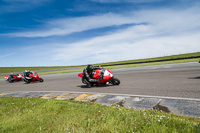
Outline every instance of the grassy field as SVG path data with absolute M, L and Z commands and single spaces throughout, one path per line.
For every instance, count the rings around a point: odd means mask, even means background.
M 0 133 L 17 133 L 38 132 L 47 133 L 51 132 L 58 133 L 96 133 L 94 132 L 103 133 L 134 133 L 195 133 L 200 133 L 200 119 L 174 115 L 161 112 L 153 110 L 136 110 L 119 107 L 117 105 L 109 107 L 101 105 L 88 102 L 80 102 L 67 100 L 63 101 L 53 100 L 48 100 L 37 98 L 20 98 L 4 97 L 0 97 Z M 133 64 L 129 65 L 107 66 L 106 68 L 111 69 L 123 68 L 128 67 L 135 67 L 155 65 L 168 64 L 191 62 L 197 62 L 200 60 L 197 58 L 195 59 L 188 59 L 172 61 L 159 62 L 149 63 Z M 75 66 L 61 66 L 57 67 L 0 67 L 0 73 L 22 72 L 26 69 L 35 71 L 44 70 L 55 69 L 70 68 Z M 99 65 L 106 65 L 122 63 L 138 62 L 154 60 L 169 59 L 171 58 L 200 56 L 200 52 L 196 53 L 181 55 L 164 57 L 141 60 L 137 60 L 117 62 L 105 63 Z M 77 72 L 83 71 L 80 69 L 74 69 L 72 70 L 55 71 L 45 72 L 39 72 L 40 75 L 60 73 Z
M 130 60 L 124 61 L 112 62 L 100 64 L 97 65 L 107 65 L 118 64 L 123 63 L 121 64 L 126 63 L 131 63 L 138 62 L 151 61 L 162 60 L 171 59 L 180 58 L 184 58 L 191 57 L 200 56 L 200 52 L 197 52 L 193 53 L 183 54 L 168 56 L 153 58 L 142 59 L 136 60 Z
M 182 60 L 171 61 L 159 62 L 148 63 L 136 64 L 124 65 L 108 66 L 103 68 L 112 69 L 124 68 L 131 67 L 138 67 L 147 66 L 158 65 L 171 64 L 180 63 L 193 62 L 197 62 L 200 60 L 198 59 L 186 59 Z M 84 69 L 72 69 L 74 70 L 69 70 L 55 71 L 43 72 L 39 72 L 39 75 L 56 74 L 61 73 L 79 72 L 80 72 Z M 0 79 L 5 78 L 2 76 L 0 76 Z M 32 70 L 31 68 L 30 70 Z M 33 69 L 34 71 L 34 68 Z
M 157 65 L 172 64 L 176 63 L 180 63 L 193 62 L 198 62 L 199 59 L 186 59 L 182 60 L 170 61 L 160 62 L 146 63 L 138 64 L 122 65 L 111 66 L 107 66 L 103 68 L 110 69 L 116 69 L 121 68 L 136 67 L 148 66 Z M 54 74 L 61 73 L 65 73 L 76 72 L 80 72 L 84 69 L 72 69 L 74 70 L 69 70 L 57 71 L 43 72 L 39 72 L 40 75 Z
M 61 101 L 53 99 L 54 100 L 49 100 L 37 98 L 26 98 L 0 97 L 0 132 L 3 133 L 40 133 L 38 132 L 45 133 L 134 133 L 196 133 L 200 133 L 200 119 L 174 115 L 161 112 L 153 110 L 136 110 L 124 108 L 116 106 L 105 106 L 88 102 L 80 102 L 67 100 Z
M 0 67 L 0 73 L 14 73 L 18 72 L 21 73 L 25 70 L 35 71 L 46 70 L 56 69 L 71 68 L 75 68 L 75 69 L 69 70 L 60 70 L 56 71 L 42 72 L 38 72 L 40 76 L 41 75 L 53 74 L 64 73 L 76 72 L 80 72 L 83 70 L 79 68 L 77 68 L 77 69 L 74 67 L 84 67 L 87 65 L 81 65 L 83 66 L 61 66 L 43 67 Z M 169 61 L 158 62 L 144 63 L 137 64 L 121 65 L 107 66 L 103 68 L 110 69 L 116 69 L 121 68 L 134 67 L 149 66 L 156 65 L 173 64 L 178 63 L 195 62 L 199 62 L 200 59 L 196 58 L 192 59 L 185 59 Z M 100 66 L 109 65 L 123 63 L 140 62 L 147 61 L 151 61 L 165 59 L 181 58 L 188 57 L 200 56 L 200 52 L 196 52 L 198 53 L 192 53 L 179 55 L 169 56 L 162 57 L 156 58 L 145 59 L 137 60 L 124 61 L 118 62 L 114 62 L 98 64 L 94 64 L 92 65 L 97 66 L 102 65 Z M 0 79 L 5 78 L 2 76 L 0 76 Z
M 171 64 L 182 63 L 193 62 L 197 62 L 200 60 L 198 59 L 185 59 L 183 60 L 168 61 L 160 62 L 144 63 L 138 64 L 122 65 L 110 66 L 105 67 L 107 68 L 112 69 L 124 68 L 131 67 L 136 67 L 149 66 L 158 65 Z
M 36 71 L 45 70 L 58 69 L 69 68 L 78 67 L 76 66 L 51 66 L 49 67 L 0 67 L 0 73 L 9 73 L 20 72 L 24 72 L 24 70 Z M 82 66 L 77 66 L 80 67 Z
M 38 71 L 43 70 L 60 69 L 67 68 L 80 67 L 84 67 L 87 65 L 83 65 L 81 66 L 61 66 L 43 67 L 0 67 L 0 73 L 8 73 L 23 72 L 25 70 Z M 189 57 L 200 56 L 200 52 L 198 52 L 194 53 L 185 54 L 169 56 L 154 58 L 145 59 L 135 60 L 122 61 L 116 62 L 103 63 L 99 64 L 94 64 L 95 66 L 102 65 L 102 66 L 106 65 L 110 65 L 124 63 L 142 62 L 145 61 L 152 61 L 166 59 L 182 58 Z M 187 59 L 183 60 L 169 61 L 162 62 L 150 63 L 146 63 L 136 64 L 128 65 L 112 66 L 113 67 L 107 66 L 106 68 L 110 69 L 113 68 L 120 68 L 129 67 L 146 66 L 151 65 L 168 64 L 176 63 L 193 62 L 197 62 L 200 60 L 197 58 L 195 59 Z M 72 72 L 77 71 L 79 70 L 64 70 L 66 71 L 61 71 L 53 72 L 54 73 L 59 73 L 68 72 L 72 71 Z M 47 72 L 46 74 L 50 73 L 51 74 L 52 72 Z M 46 73 L 42 73 L 40 74 L 44 74 Z

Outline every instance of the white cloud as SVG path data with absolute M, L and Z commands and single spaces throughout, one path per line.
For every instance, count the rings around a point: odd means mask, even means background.
M 51 20 L 44 25 L 45 29 L 32 31 L 27 32 L 23 32 L 15 33 L 3 34 L 6 35 L 20 37 L 43 37 L 54 36 L 67 35 L 72 33 L 85 31 L 93 29 L 101 28 L 111 26 L 115 26 L 132 23 L 135 21 L 133 19 L 128 17 L 115 14 L 109 13 L 107 14 L 92 16 L 81 17 L 71 18 L 67 18 L 61 19 Z
M 127 16 L 125 15 L 112 14 L 112 13 L 100 15 L 63 19 L 52 20 L 46 23 L 46 30 L 41 30 L 29 32 L 13 33 L 8 35 L 14 36 L 25 37 L 43 37 L 65 35 L 77 32 L 86 31 L 92 29 L 101 28 L 109 26 L 126 24 L 133 23 L 147 23 L 144 25 L 136 25 L 130 26 L 125 29 L 118 30 L 110 34 L 92 38 L 84 41 L 78 41 L 74 43 L 68 44 L 57 44 L 56 48 L 48 49 L 48 53 L 44 53 L 49 56 L 47 57 L 52 57 L 53 61 L 63 62 L 69 65 L 105 62 L 134 59 L 154 57 L 177 54 L 195 52 L 199 52 L 200 50 L 199 44 L 200 40 L 200 15 L 197 13 L 200 9 L 196 7 L 183 10 L 162 9 L 158 10 L 147 10 L 131 12 Z M 47 45 L 39 47 L 38 45 L 37 49 L 46 49 L 43 47 L 50 47 L 54 44 Z
M 184 53 L 196 52 L 200 51 L 199 47 L 200 37 L 199 39 L 200 33 L 196 34 L 182 35 L 175 35 L 160 37 L 147 37 L 142 39 L 135 37 L 128 36 L 130 32 L 127 31 L 123 32 L 124 36 L 125 37 L 120 37 L 120 34 L 115 34 L 111 36 L 106 36 L 93 39 L 84 42 L 80 42 L 64 46 L 64 47 L 59 48 L 55 51 L 58 53 L 54 55 L 54 60 L 64 60 L 69 63 L 74 61 L 75 60 L 80 60 L 83 64 L 86 62 L 91 63 L 106 62 L 124 60 L 155 57 L 170 55 Z
M 20 4 L 24 3 L 35 4 L 40 4 L 48 0 L 30 0 L 32 1 L 28 0 L 3 0 L 3 1 L 11 4 L 12 3 L 22 3 Z
M 200 15 L 195 12 L 200 12 L 199 8 L 190 8 L 192 9 L 182 10 L 178 10 L 176 11 L 167 9 L 159 10 L 146 10 L 135 12 L 129 13 L 129 15 L 125 14 L 120 15 L 111 13 L 98 15 L 94 16 L 76 17 L 74 18 L 67 18 L 51 20 L 47 22 L 39 29 L 32 30 L 25 32 L 12 33 L 2 34 L 1 35 L 11 36 L 18 37 L 41 37 L 58 36 L 67 35 L 78 32 L 86 31 L 88 30 L 102 28 L 112 26 L 116 26 L 126 24 L 131 24 L 136 23 L 138 24 L 143 23 L 147 23 L 155 25 L 156 27 L 157 28 L 152 31 L 158 30 L 161 32 L 172 32 L 171 29 L 176 30 L 174 31 L 186 30 L 186 29 L 190 30 L 199 26 L 199 19 Z M 160 32 L 158 31 L 156 32 L 158 33 Z
M 153 11 L 139 11 L 133 15 L 135 22 L 148 22 L 148 25 L 141 25 L 131 26 L 125 29 L 117 31 L 109 35 L 105 35 L 100 37 L 96 37 L 88 40 L 65 45 L 61 47 L 56 49 L 56 53 L 53 57 L 54 60 L 62 60 L 68 62 L 73 62 L 73 60 L 81 60 L 81 64 L 90 63 L 107 62 L 112 61 L 125 60 L 143 58 L 155 57 L 169 55 L 194 52 L 199 52 L 200 50 L 199 44 L 200 40 L 200 15 L 195 13 L 199 10 L 195 8 L 196 9 L 189 9 L 182 11 L 165 10 Z
M 2 0 L 6 3 L 1 5 L 0 6 L 0 14 L 5 13 L 20 12 L 26 11 L 42 5 L 45 3 L 52 1 L 50 0 Z
M 0 59 L 1 59 L 11 56 L 15 55 L 15 53 L 11 53 L 13 54 L 8 54 L 0 55 Z

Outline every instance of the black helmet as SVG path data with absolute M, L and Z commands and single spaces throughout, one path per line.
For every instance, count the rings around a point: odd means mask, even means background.
M 88 70 L 86 71 L 92 71 L 93 70 L 93 66 L 90 64 L 88 64 L 86 69 Z

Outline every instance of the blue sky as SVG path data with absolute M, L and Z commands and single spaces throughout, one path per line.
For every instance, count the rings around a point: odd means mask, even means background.
M 194 0 L 120 0 L 50 0 L 0 0 L 0 67 L 21 66 L 62 66 L 88 64 L 108 62 L 126 60 L 139 59 L 194 52 L 200 52 L 200 0 Z

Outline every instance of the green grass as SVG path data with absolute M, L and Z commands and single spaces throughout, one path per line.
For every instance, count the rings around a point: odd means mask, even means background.
M 136 110 L 124 108 L 116 106 L 105 106 L 88 102 L 81 102 L 66 100 L 65 101 L 40 99 L 41 98 L 26 98 L 0 97 L 0 133 L 27 133 L 31 132 L 54 133 L 106 133 L 170 133 L 200 133 L 200 119 L 169 114 L 168 114 L 153 110 Z
M 84 70 L 82 69 L 72 69 L 74 70 L 69 70 L 55 71 L 43 72 L 39 72 L 39 75 L 43 75 L 52 74 L 67 73 L 76 72 L 82 72 Z
M 200 60 L 198 59 L 186 59 L 182 60 L 170 61 L 160 62 L 146 63 L 136 64 L 124 65 L 108 66 L 103 68 L 110 69 L 116 69 L 121 68 L 136 67 L 149 66 L 158 65 L 171 64 L 180 63 L 193 62 L 197 62 Z M 78 72 L 82 72 L 83 69 L 73 69 L 71 70 L 54 71 L 44 72 L 39 72 L 39 75 L 43 75 L 54 74 L 63 73 Z M 5 78 L 2 76 L 0 76 L 0 79 Z
M 61 66 L 43 67 L 0 67 L 0 73 L 7 73 L 24 72 L 24 70 L 38 71 L 43 70 L 59 69 L 68 68 L 80 67 L 84 67 L 87 65 L 82 65 L 80 66 Z M 126 65 L 125 65 L 107 66 L 103 68 L 112 69 L 125 68 L 129 67 L 133 67 L 150 66 L 155 65 L 172 64 L 178 63 L 195 62 L 199 62 L 200 60 L 200 59 L 196 58 L 192 59 L 186 59 L 170 61 L 159 62 L 147 63 L 134 64 Z M 109 65 L 123 63 L 139 62 L 148 61 L 152 61 L 166 59 L 180 58 L 189 57 L 200 56 L 200 52 L 196 52 L 196 53 L 183 54 L 179 55 L 168 56 L 155 58 L 143 59 L 137 60 L 121 61 L 117 62 L 113 62 L 98 64 L 93 64 L 96 66 L 102 65 L 100 66 Z M 80 72 L 83 70 L 77 68 L 77 69 L 56 71 L 44 72 L 39 72 L 39 75 L 55 74 L 60 73 Z M 1 76 L 0 79 L 5 77 Z
M 169 64 L 182 63 L 193 62 L 197 62 L 200 60 L 198 59 L 185 59 L 183 60 L 170 61 L 160 62 L 147 63 L 135 64 L 124 65 L 108 66 L 107 66 L 103 68 L 110 69 L 116 69 L 121 68 L 136 67 L 148 66 L 159 65 Z M 84 69 L 72 69 L 74 70 L 69 70 L 57 71 L 43 72 L 39 72 L 40 75 L 52 74 L 61 73 L 65 73 L 76 72 L 80 72 Z
M 0 67 L 0 73 L 9 73 L 20 72 L 24 72 L 24 70 L 36 71 L 45 70 L 58 69 L 69 68 L 78 67 L 76 66 L 51 66 L 49 67 Z M 77 66 L 80 67 L 82 66 Z
M 131 67 L 138 67 L 147 66 L 160 65 L 169 64 L 184 63 L 193 62 L 197 62 L 200 60 L 198 59 L 183 59 L 185 60 L 180 60 L 170 61 L 158 62 L 148 63 L 134 64 L 127 65 L 123 65 L 109 66 L 105 68 L 112 69 L 124 68 Z
M 0 73 L 9 73 L 20 72 L 24 72 L 24 70 L 38 71 L 43 70 L 60 69 L 65 68 L 82 67 L 86 66 L 87 65 L 83 65 L 79 66 L 58 66 L 42 67 L 0 67 Z M 121 61 L 117 62 L 113 62 L 97 64 L 93 64 L 96 66 L 100 65 L 104 66 L 105 65 L 109 65 L 123 63 L 131 63 L 135 62 L 152 61 L 165 59 L 169 59 L 180 58 L 189 57 L 200 56 L 200 52 L 197 52 L 195 53 L 184 54 L 169 56 L 160 57 L 156 58 L 152 58 L 136 60 Z M 181 62 L 191 62 L 191 59 L 190 59 L 183 60 L 185 61 L 182 60 Z M 159 62 L 155 64 L 165 64 L 169 62 L 163 63 L 164 62 Z M 141 63 L 141 65 L 137 65 L 139 66 L 143 66 L 142 64 L 147 64 L 148 66 L 148 64 L 152 65 L 149 63 Z M 199 61 L 199 59 L 192 59 L 192 60 L 196 62 L 197 61 Z M 179 62 L 181 61 L 172 61 L 174 63 Z M 126 65 L 121 65 L 124 66 L 128 66 Z M 134 64 L 133 66 L 135 66 Z
M 142 59 L 134 60 L 120 61 L 116 62 L 111 62 L 99 64 L 96 65 L 110 65 L 114 64 L 127 63 L 141 62 L 148 61 L 153 61 L 160 60 L 171 59 L 180 58 L 184 58 L 191 57 L 200 56 L 200 52 L 197 52 L 193 53 L 183 54 L 168 56 L 153 58 Z

